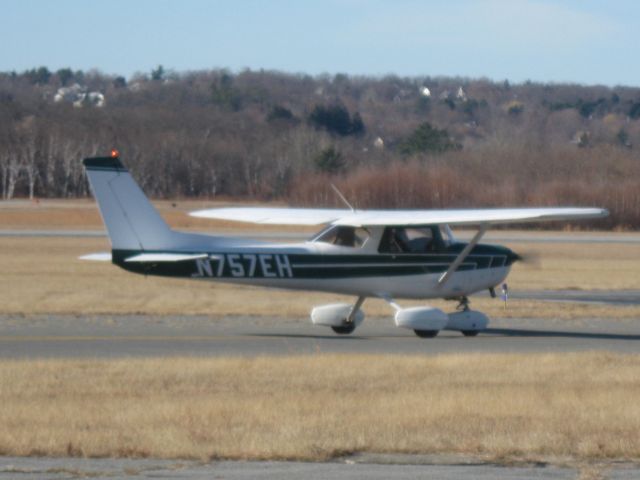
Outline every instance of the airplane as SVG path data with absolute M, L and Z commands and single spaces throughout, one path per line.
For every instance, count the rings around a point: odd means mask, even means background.
M 362 307 L 367 298 L 382 298 L 394 309 L 395 326 L 415 331 L 416 336 L 427 338 L 434 337 L 442 330 L 455 330 L 466 336 L 475 336 L 487 327 L 489 320 L 485 314 L 469 307 L 469 295 L 487 289 L 495 298 L 495 287 L 503 283 L 512 267 L 521 257 L 507 247 L 479 243 L 490 226 L 503 224 L 600 218 L 608 215 L 608 210 L 599 208 L 516 208 L 429 210 L 356 210 L 341 196 L 350 208 L 343 209 L 269 208 L 219 208 L 190 212 L 195 217 L 274 225 L 316 225 L 325 227 L 307 241 L 296 243 L 277 243 L 241 238 L 175 231 L 169 227 L 148 199 L 120 160 L 118 152 L 114 150 L 110 156 L 86 158 L 83 163 L 111 243 L 111 253 L 84 255 L 81 259 L 110 261 L 125 270 L 139 274 L 234 283 L 286 289 L 329 292 L 354 296 L 354 303 L 334 303 L 313 308 L 310 316 L 313 324 L 328 327 L 338 334 L 351 334 L 365 319 Z M 435 298 L 458 300 L 456 311 L 447 313 L 438 308 L 427 306 L 403 308 L 397 303 L 398 299 L 431 299 Z M 451 226 L 477 226 L 477 231 L 469 242 L 459 242 L 451 231 Z

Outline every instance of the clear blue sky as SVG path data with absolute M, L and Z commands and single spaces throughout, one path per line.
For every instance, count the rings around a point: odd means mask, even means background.
M 412 75 L 487 77 L 496 80 L 558 82 L 640 86 L 640 63 L 637 57 L 640 27 L 640 2 L 631 0 L 421 0 L 366 1 L 362 0 L 220 0 L 0 0 L 0 71 L 19 71 L 43 65 L 53 70 L 63 67 L 86 70 L 96 68 L 106 73 L 130 76 L 137 71 L 148 72 L 158 64 L 177 71 L 207 69 L 217 67 L 283 70 L 287 72 Z

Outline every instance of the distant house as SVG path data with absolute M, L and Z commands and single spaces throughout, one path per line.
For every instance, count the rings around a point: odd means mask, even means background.
M 100 108 L 104 106 L 105 104 L 105 97 L 102 93 L 98 92 L 89 92 L 87 96 L 88 101 L 94 106 Z
M 73 103 L 73 102 L 77 101 L 80 96 L 86 92 L 86 88 L 76 83 L 71 86 L 59 88 L 54 96 L 54 102 L 59 103 L 65 101 Z
M 575 133 L 570 143 L 577 145 L 579 147 L 585 147 L 589 146 L 590 142 L 591 135 L 589 131 L 580 130 Z
M 86 105 L 94 106 L 100 108 L 105 105 L 105 95 L 99 92 L 87 92 L 87 88 L 76 83 L 74 85 L 67 87 L 62 87 L 58 89 L 53 99 L 55 103 L 67 102 L 72 103 L 75 108 L 80 108 Z

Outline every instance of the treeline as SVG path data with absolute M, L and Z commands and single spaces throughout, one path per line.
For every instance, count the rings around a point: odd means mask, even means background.
M 88 195 L 88 186 L 81 167 L 82 157 L 107 154 L 114 147 L 150 196 L 277 200 L 299 205 L 337 206 L 337 198 L 328 185 L 335 182 L 358 207 L 439 207 L 549 205 L 595 205 L 610 208 L 613 217 L 597 225 L 626 228 L 640 228 L 640 88 L 525 83 L 516 85 L 482 79 L 319 76 L 297 75 L 266 71 L 229 72 L 224 70 L 177 73 L 158 68 L 131 78 L 65 69 L 54 72 L 42 67 L 19 73 L 0 73 L 0 174 L 2 198 L 25 197 L 75 197 Z

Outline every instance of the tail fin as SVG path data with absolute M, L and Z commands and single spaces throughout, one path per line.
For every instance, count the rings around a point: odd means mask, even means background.
M 133 250 L 158 250 L 170 248 L 173 243 L 174 233 L 149 201 L 117 156 L 107 157 L 86 158 L 83 162 L 95 197 L 97 202 L 112 245 L 112 249 Z

